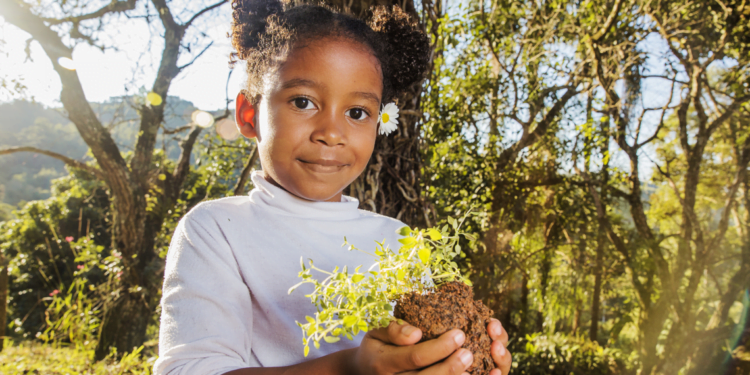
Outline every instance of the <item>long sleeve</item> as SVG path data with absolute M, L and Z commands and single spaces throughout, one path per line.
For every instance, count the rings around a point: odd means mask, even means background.
M 154 374 L 221 374 L 233 370 L 247 367 L 254 362 L 251 354 L 252 310 L 251 294 L 243 278 L 235 256 L 222 230 L 209 210 L 196 209 L 182 220 L 175 231 L 167 257 L 161 306 L 162 310 L 159 341 L 159 357 L 154 367 Z

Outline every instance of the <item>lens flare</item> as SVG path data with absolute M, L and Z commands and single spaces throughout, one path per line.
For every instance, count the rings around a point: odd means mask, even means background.
M 75 63 L 71 58 L 65 57 L 59 57 L 57 61 L 60 66 L 66 69 L 71 70 L 76 70 Z
M 163 101 L 162 97 L 158 94 L 153 92 L 149 92 L 146 97 L 147 102 L 153 107 L 155 107 L 161 105 Z
M 219 136 L 225 140 L 229 141 L 233 141 L 237 139 L 240 134 L 234 121 L 228 118 L 226 118 L 216 123 L 216 131 Z
M 191 118 L 193 122 L 198 126 L 205 128 L 209 127 L 214 124 L 214 119 L 212 115 L 204 111 L 197 110 L 192 113 Z

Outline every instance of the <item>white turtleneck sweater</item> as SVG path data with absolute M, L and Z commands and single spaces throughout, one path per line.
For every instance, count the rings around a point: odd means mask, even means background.
M 304 322 L 306 314 L 313 316 L 316 310 L 305 295 L 312 291 L 312 285 L 306 284 L 289 295 L 288 289 L 299 282 L 300 258 L 313 259 L 317 268 L 327 270 L 348 265 L 350 270 L 362 264 L 366 270 L 375 260 L 372 256 L 343 248 L 344 237 L 357 248 L 372 252 L 375 248 L 375 241 L 385 241 L 393 249 L 398 247 L 396 230 L 405 225 L 400 221 L 358 209 L 358 200 L 344 196 L 341 202 L 313 202 L 301 199 L 265 181 L 259 171 L 251 176 L 256 188 L 247 196 L 230 197 L 202 203 L 190 211 L 180 222 L 173 236 L 166 262 L 159 344 L 159 357 L 154 366 L 154 374 L 222 374 L 239 368 L 285 366 L 304 362 L 302 332 L 295 322 Z M 335 344 L 321 343 L 320 349 L 311 348 L 308 360 L 337 351 L 358 346 L 362 337 L 361 333 L 354 341 L 342 340 Z

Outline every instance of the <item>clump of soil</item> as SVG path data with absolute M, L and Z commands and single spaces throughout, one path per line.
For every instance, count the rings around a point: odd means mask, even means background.
M 451 282 L 442 285 L 430 293 L 420 294 L 415 292 L 404 296 L 397 302 L 394 311 L 394 317 L 401 319 L 418 328 L 423 332 L 422 341 L 433 339 L 452 329 L 461 329 L 466 335 L 466 341 L 462 347 L 471 351 L 474 355 L 474 361 L 472 365 L 467 371 L 473 375 L 487 375 L 495 367 L 490 353 L 491 341 L 487 333 L 487 327 L 493 312 L 480 301 L 474 301 L 471 287 L 461 282 Z

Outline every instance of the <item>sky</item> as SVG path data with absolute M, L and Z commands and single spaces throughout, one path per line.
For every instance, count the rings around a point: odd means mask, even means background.
M 158 43 L 162 32 L 158 19 L 153 27 L 147 27 L 144 19 L 128 20 L 121 17 L 107 27 L 114 30 L 102 35 L 102 41 L 118 45 L 118 50 L 110 49 L 104 51 L 83 43 L 76 46 L 73 53 L 73 59 L 87 99 L 92 102 L 105 101 L 111 97 L 134 94 L 142 87 L 149 91 L 157 71 L 163 44 Z M 204 42 L 196 46 L 191 44 L 191 55 L 195 55 L 207 41 L 213 41 L 213 45 L 192 65 L 185 70 L 173 81 L 169 94 L 191 102 L 198 108 L 204 110 L 224 109 L 225 104 L 228 71 L 228 56 L 232 49 L 230 39 L 226 37 L 230 27 L 231 6 L 227 4 L 212 13 L 205 15 L 192 30 L 204 32 L 206 37 L 193 33 L 187 35 L 186 42 L 190 42 L 197 38 Z M 26 98 L 31 98 L 46 106 L 61 107 L 59 99 L 61 84 L 51 62 L 37 42 L 31 42 L 30 47 L 32 61 L 28 61 L 24 51 L 29 34 L 8 23 L 0 15 L 0 76 L 6 79 L 20 79 L 27 88 Z M 229 96 L 234 97 L 240 90 L 245 76 L 244 65 L 237 65 L 229 83 Z M 195 12 L 185 7 L 177 16 L 186 19 Z M 15 98 L 5 92 L 0 92 L 0 102 L 6 102 Z M 179 62 L 180 66 L 190 60 L 191 56 L 183 55 Z M 170 2 L 174 9 L 177 2 Z

